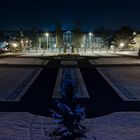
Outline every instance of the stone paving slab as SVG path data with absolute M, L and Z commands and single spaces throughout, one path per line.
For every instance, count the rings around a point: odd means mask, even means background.
M 82 123 L 87 127 L 89 131 L 85 134 L 87 134 L 87 138 L 83 138 L 80 140 L 94 140 L 95 137 L 96 139 L 97 140 L 139 140 L 140 136 L 140 112 L 117 112 L 112 114 L 96 118 L 85 119 Z M 3 140 L 52 140 L 53 138 L 48 137 L 48 134 L 53 130 L 59 126 L 54 124 L 53 125 L 53 120 L 50 118 L 45 117 L 31 114 L 29 113 L 24 112 L 20 113 L 13 112 L 1 112 L 0 115 L 0 139 Z
M 5 67 L 1 67 L 0 70 L 0 101 L 15 101 L 20 100 L 21 96 L 24 95 L 25 92 L 29 87 L 35 79 L 39 73 L 40 71 L 39 69 L 27 68 L 14 68 L 10 67 L 10 68 Z
M 128 57 L 124 57 L 124 58 L 119 57 L 117 58 L 98 58 L 93 60 L 89 60 L 89 61 L 92 65 L 99 64 L 140 64 L 140 59 L 132 58 Z
M 109 67 L 107 68 L 97 68 L 97 69 L 99 72 L 104 78 L 114 89 L 123 100 L 130 101 L 140 101 L 140 67 L 122 67 L 124 68 L 118 67 L 112 67 L 114 68 Z
M 50 60 L 42 60 L 38 58 L 21 58 L 23 57 L 19 58 L 14 58 L 10 57 L 12 58 L 1 58 L 0 60 L 0 64 L 29 64 L 27 65 L 33 64 L 38 65 L 42 64 L 46 65 L 49 61 Z

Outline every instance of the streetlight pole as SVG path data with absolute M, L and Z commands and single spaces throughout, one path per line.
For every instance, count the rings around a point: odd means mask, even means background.
M 46 33 L 47 41 L 47 51 L 48 49 L 48 43 L 49 33 Z
M 90 31 L 89 36 L 89 46 L 91 49 L 91 39 L 92 33 Z
M 91 37 L 92 37 L 92 33 L 90 31 L 89 36 L 89 45 L 90 49 L 92 49 L 91 46 L 92 42 Z M 93 50 L 92 51 L 93 53 Z

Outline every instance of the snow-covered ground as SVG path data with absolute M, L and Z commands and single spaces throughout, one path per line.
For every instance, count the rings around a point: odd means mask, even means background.
M 119 56 L 123 55 L 130 56 L 138 56 L 138 50 L 134 51 L 117 51 L 115 52 L 111 50 L 93 50 L 93 51 L 92 53 L 91 49 L 87 49 L 85 53 L 85 51 L 81 49 L 80 51 L 80 48 L 78 53 L 82 56 Z M 58 49 L 54 49 L 52 53 L 52 50 L 50 49 L 45 51 L 45 52 L 44 54 L 44 50 L 40 49 L 39 48 L 36 53 L 36 50 L 32 49 L 33 50 L 27 51 L 28 50 L 21 52 L 23 53 L 5 53 L 0 55 L 13 55 L 28 56 L 55 56 L 59 54 L 60 53 Z M 71 53 L 71 51 L 67 51 L 67 53 Z M 62 54 L 64 53 L 62 52 L 61 52 Z
M 5 67 L 1 67 L 0 70 L 0 101 L 19 101 L 20 99 L 31 85 L 36 78 L 39 74 L 41 70 L 42 69 L 29 68 L 25 68 Z M 0 64 L 17 64 L 34 65 L 38 65 L 42 64 L 45 65 L 50 61 L 46 60 L 42 60 L 38 58 L 24 58 L 8 57 L 4 57 L 0 59 Z
M 92 140 L 93 136 L 94 138 L 95 136 L 96 140 L 139 140 L 140 136 L 140 112 L 117 112 L 106 116 L 100 117 L 94 119 L 90 119 L 86 120 L 86 123 L 90 130 L 88 136 L 89 136 L 89 140 Z
M 36 50 L 33 49 L 29 51 L 25 51 L 19 56 L 53 56 L 58 55 L 59 51 L 53 51 L 52 53 L 52 50 L 45 50 L 45 53 L 44 50 L 40 49 L 39 48 L 36 53 Z
M 26 68 L 14 68 L 10 67 L 10 68 L 5 67 L 1 67 L 0 70 L 0 101 L 18 101 L 24 94 L 31 85 L 36 78 L 40 72 L 40 69 Z
M 117 51 L 116 54 L 120 55 L 133 56 L 138 56 L 138 50 L 134 51 Z
M 24 53 L 19 55 L 22 56 L 26 56 L 33 57 L 31 56 L 36 57 L 34 56 L 38 57 L 39 55 L 39 57 L 48 56 L 57 56 L 59 54 L 57 53 L 46 53 L 48 52 L 44 53 L 40 52 L 42 53 L 37 52 L 39 53 L 33 52 L 35 53 Z
M 95 64 L 140 64 L 140 59 L 128 57 L 120 57 L 116 58 L 100 58 L 92 60 L 89 60 L 90 63 L 94 65 Z
M 113 52 L 114 51 L 110 51 L 106 52 L 108 51 L 104 51 L 94 50 L 96 51 L 91 52 L 93 51 L 80 52 L 80 55 L 83 56 L 117 56 L 119 55 Z
M 9 58 L 1 58 L 0 60 L 0 64 L 30 64 L 28 65 L 33 64 L 37 65 L 41 64 L 45 64 L 45 65 L 50 61 L 46 60 L 42 60 L 38 58 L 18 58 L 12 57 L 14 58 L 10 57 L 7 57 Z
M 103 50 L 99 51 L 101 50 L 95 50 L 92 52 L 91 50 L 87 50 L 86 52 L 81 51 L 80 54 L 80 55 L 87 56 L 123 56 L 121 55 L 128 56 L 138 56 L 138 50 L 134 51 L 116 51 L 116 52 L 109 50 L 110 51 Z
M 106 80 L 116 91 L 120 96 L 124 100 L 140 101 L 140 67 L 109 67 L 103 68 L 97 68 L 100 73 Z
M 126 112 L 120 113 L 122 112 L 117 112 L 112 114 L 96 118 L 88 119 L 84 120 L 83 124 L 85 124 L 85 125 L 89 130 L 87 133 L 87 138 L 83 138 L 80 140 L 94 140 L 95 137 L 96 139 L 97 140 L 139 140 L 140 136 L 140 112 Z M 8 112 L 2 113 L 1 111 L 0 116 L 0 140 L 52 140 L 52 138 L 48 137 L 48 135 L 53 129 L 57 127 L 57 125 L 52 124 L 52 119 L 23 112 L 21 113 Z

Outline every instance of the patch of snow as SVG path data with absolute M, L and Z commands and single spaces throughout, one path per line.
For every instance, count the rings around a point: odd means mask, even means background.
M 105 68 L 97 68 L 97 69 L 104 78 L 114 89 L 123 100 L 134 101 L 140 101 L 140 88 L 139 84 L 140 82 L 140 74 L 139 67 L 116 67 L 110 68 L 112 67 L 107 68 L 103 67 Z
M 83 123 L 89 130 L 86 134 L 88 138 L 81 138 L 81 140 L 94 140 L 95 137 L 96 139 L 97 140 L 139 140 L 140 136 L 140 112 L 117 112 L 112 114 L 100 117 L 87 119 L 84 120 Z M 21 112 L 23 113 L 5 112 L 1 112 L 0 115 L 0 139 L 7 140 L 27 140 L 31 139 L 36 140 L 50 140 L 53 138 L 48 137 L 48 134 L 54 130 L 54 128 L 58 127 L 58 125 L 53 124 L 53 119 L 45 117 L 34 115 L 29 113 Z

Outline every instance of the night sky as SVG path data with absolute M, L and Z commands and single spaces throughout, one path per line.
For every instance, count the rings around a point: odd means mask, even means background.
M 49 27 L 49 29 L 53 29 L 57 20 L 59 19 L 62 23 L 64 29 L 66 29 L 71 28 L 74 21 L 78 19 L 79 20 L 80 20 L 82 24 L 84 29 L 91 30 L 102 27 L 114 29 L 118 28 L 121 26 L 125 25 L 140 28 L 140 1 L 138 0 L 104 0 L 1 0 L 0 3 L 0 29 L 8 29 L 29 28 L 36 27 L 41 28 L 47 30 Z

